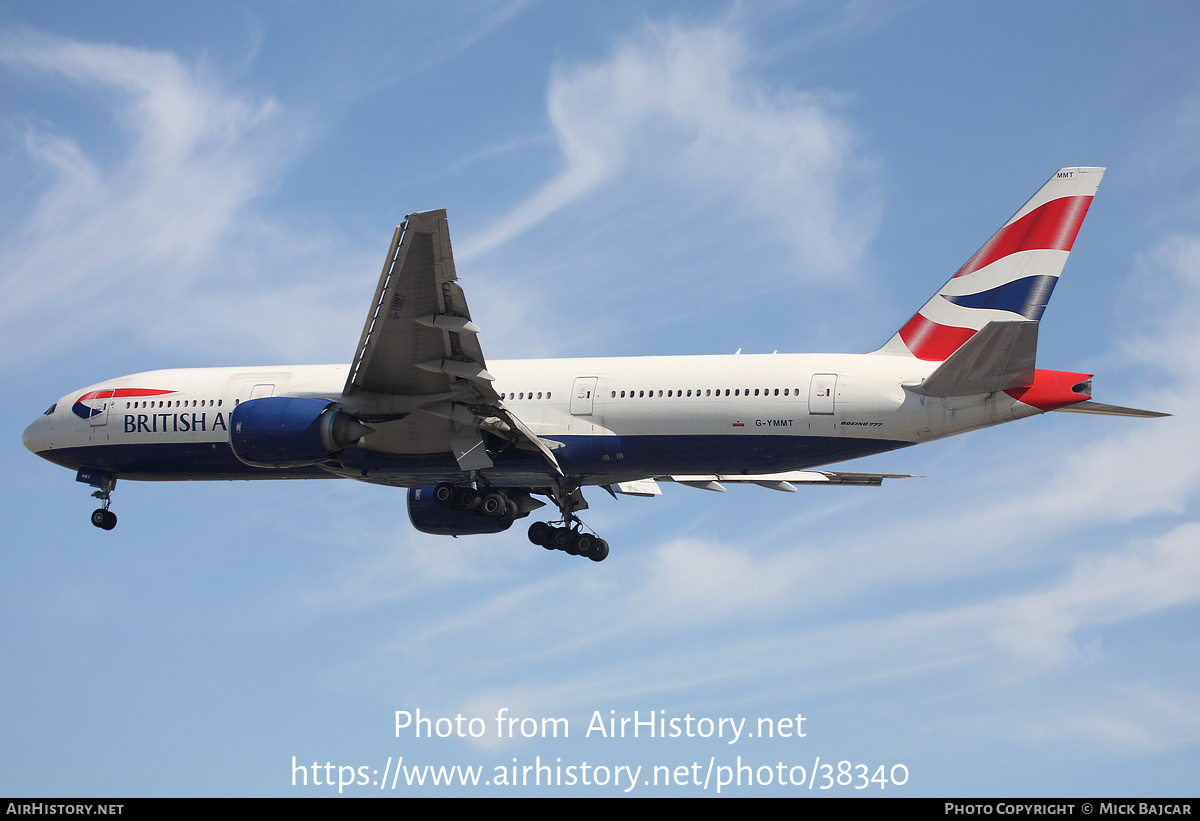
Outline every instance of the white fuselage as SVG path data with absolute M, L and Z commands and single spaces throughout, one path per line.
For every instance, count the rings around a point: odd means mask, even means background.
M 937 364 L 899 355 L 778 354 L 493 361 L 488 367 L 504 405 L 555 450 L 564 470 L 586 485 L 676 474 L 752 474 L 809 468 L 918 443 L 1040 412 L 1002 392 L 945 399 L 918 396 L 901 386 L 919 383 Z M 160 370 L 108 380 L 68 394 L 25 431 L 25 444 L 54 463 L 131 479 L 287 478 L 341 476 L 395 485 L 419 486 L 455 478 L 451 454 L 424 446 L 419 431 L 432 420 L 419 411 L 400 419 L 370 425 L 375 430 L 334 464 L 287 470 L 256 468 L 240 463 L 230 452 L 230 414 L 241 403 L 270 395 L 340 399 L 348 365 Z M 483 475 L 496 484 L 527 484 L 540 469 L 528 453 L 508 464 L 502 459 Z

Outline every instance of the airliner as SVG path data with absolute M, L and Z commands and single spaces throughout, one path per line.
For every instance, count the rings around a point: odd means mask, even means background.
M 1106 169 L 1097 167 L 1062 168 L 882 346 L 868 354 L 793 354 L 559 359 L 486 362 L 455 270 L 445 210 L 412 213 L 397 227 L 351 364 L 159 370 L 107 380 L 64 395 L 27 428 L 22 439 L 31 452 L 73 471 L 101 502 L 90 518 L 103 531 L 116 526 L 110 498 L 118 480 L 347 479 L 406 488 L 410 520 L 420 532 L 455 536 L 501 532 L 546 505 L 558 516 L 529 525 L 528 538 L 537 545 L 602 562 L 609 544 L 581 522 L 585 488 L 600 487 L 612 494 L 655 496 L 664 481 L 715 491 L 740 482 L 789 493 L 811 485 L 876 485 L 902 475 L 836 471 L 818 468 L 1051 411 L 1149 417 L 1167 415 L 1091 401 L 1091 375 L 1036 368 L 1038 324 Z

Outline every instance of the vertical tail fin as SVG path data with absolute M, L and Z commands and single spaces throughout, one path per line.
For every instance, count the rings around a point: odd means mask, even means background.
M 986 244 L 876 353 L 908 355 L 929 361 L 944 361 L 990 322 L 1038 321 L 1048 301 L 1106 168 L 1077 167 L 1060 169 Z

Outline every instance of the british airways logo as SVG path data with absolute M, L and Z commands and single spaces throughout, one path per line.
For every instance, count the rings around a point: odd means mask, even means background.
M 170 433 L 209 430 L 209 421 L 207 412 L 165 412 L 163 413 L 137 414 L 124 414 L 124 433 Z M 228 430 L 224 415 L 218 411 L 211 422 L 211 431 Z
M 87 420 L 103 412 L 104 405 L 113 399 L 134 397 L 141 398 L 176 393 L 171 390 L 132 388 L 119 388 L 93 391 L 80 396 L 72 406 L 72 412 L 80 418 Z

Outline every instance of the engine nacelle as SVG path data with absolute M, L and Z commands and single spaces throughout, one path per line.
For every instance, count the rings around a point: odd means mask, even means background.
M 291 397 L 267 397 L 243 402 L 235 408 L 230 417 L 231 447 L 237 458 L 248 465 L 267 468 L 283 468 L 315 464 L 326 460 L 372 431 L 349 416 L 331 407 L 332 401 L 327 399 Z
M 409 488 L 408 493 L 408 509 L 410 520 L 418 531 L 435 535 L 467 535 L 503 532 L 513 525 L 510 517 L 494 518 L 484 515 L 477 511 L 456 509 L 437 502 L 434 497 L 434 488 Z

